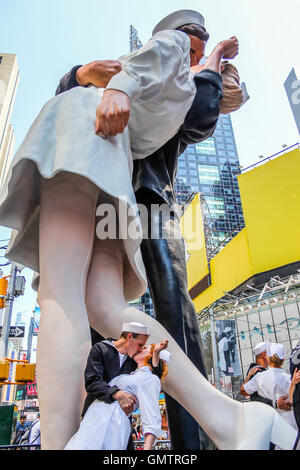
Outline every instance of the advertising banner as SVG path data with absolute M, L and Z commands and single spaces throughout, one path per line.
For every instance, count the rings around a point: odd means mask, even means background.
M 34 323 L 33 332 L 33 336 L 37 336 L 39 331 L 40 313 L 40 309 L 37 305 L 35 308 L 34 317 Z
M 242 375 L 237 347 L 237 340 L 235 320 L 217 320 L 216 323 L 217 338 L 219 357 L 219 368 L 221 376 L 238 376 Z

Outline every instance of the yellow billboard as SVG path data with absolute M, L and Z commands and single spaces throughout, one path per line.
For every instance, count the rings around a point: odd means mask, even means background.
M 300 149 L 298 148 L 290 152 L 274 159 L 242 175 L 238 178 L 251 259 L 254 273 L 261 273 L 282 266 L 300 261 Z
M 271 160 L 263 165 L 254 168 L 238 177 L 245 222 L 245 228 L 235 237 L 207 264 L 205 247 L 201 248 L 187 264 L 189 290 L 197 311 L 201 310 L 244 283 L 254 277 L 272 270 L 272 275 L 281 268 L 295 264 L 295 270 L 300 261 L 300 149 L 296 149 Z M 210 272 L 210 284 L 205 286 L 201 281 Z M 183 235 L 188 238 L 189 224 L 184 227 Z M 195 295 L 194 286 L 200 284 L 203 288 Z M 200 201 L 194 199 L 192 203 L 200 205 Z M 203 226 L 199 236 L 204 238 Z M 189 207 L 183 217 L 188 213 Z
M 182 234 L 185 242 L 188 279 L 188 290 L 192 289 L 196 284 L 207 276 L 209 272 L 207 260 L 205 242 L 202 213 L 199 193 L 197 193 L 185 211 L 180 222 Z

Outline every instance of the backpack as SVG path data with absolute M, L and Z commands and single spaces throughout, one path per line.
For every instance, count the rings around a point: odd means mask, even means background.
M 34 425 L 36 424 L 37 420 L 35 420 L 25 431 L 18 442 L 18 444 L 27 445 L 29 445 L 29 439 L 31 431 Z

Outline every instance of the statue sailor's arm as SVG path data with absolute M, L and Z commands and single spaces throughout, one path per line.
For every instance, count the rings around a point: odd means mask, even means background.
M 76 65 L 66 74 L 61 79 L 59 85 L 56 91 L 56 95 L 60 94 L 73 88 L 79 86 L 85 87 L 91 84 L 95 86 L 105 88 L 113 76 L 122 70 L 122 66 L 120 62 L 116 60 L 97 60 L 85 65 Z
M 122 62 L 122 71 L 116 75 L 112 77 L 104 92 L 102 99 L 97 109 L 96 116 L 95 134 L 99 133 L 103 136 L 112 136 L 123 132 L 128 123 L 130 110 L 130 103 L 134 100 L 145 101 L 149 101 L 160 95 L 164 87 L 170 80 L 174 80 L 175 74 L 187 72 L 186 80 L 189 80 L 189 69 L 186 68 L 186 59 L 190 49 L 190 40 L 186 34 L 178 31 L 169 30 L 160 32 L 155 35 L 139 50 L 120 59 Z

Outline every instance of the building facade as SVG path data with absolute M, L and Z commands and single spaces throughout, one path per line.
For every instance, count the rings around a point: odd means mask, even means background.
M 200 192 L 207 204 L 208 210 L 205 215 L 206 221 L 210 226 L 216 246 L 240 225 L 241 229 L 244 225 L 244 221 L 237 176 L 240 166 L 231 119 L 230 115 L 221 115 L 219 119 L 217 127 L 212 137 L 203 142 L 189 146 L 179 160 L 176 185 L 175 190 L 179 204 L 184 204 L 189 195 L 188 188 L 190 188 L 190 192 Z
M 15 141 L 13 129 L 9 122 L 13 107 L 19 81 L 19 76 L 18 65 L 16 55 L 10 54 L 0 53 L 0 186 L 1 188 L 13 156 L 13 152 Z

